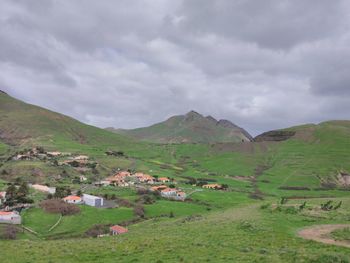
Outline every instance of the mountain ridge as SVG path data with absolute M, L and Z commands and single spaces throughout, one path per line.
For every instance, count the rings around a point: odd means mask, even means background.
M 245 130 L 237 125 L 228 120 L 222 119 L 218 120 L 211 116 L 210 115 L 205 117 L 201 114 L 193 110 L 183 115 L 176 115 L 171 117 L 164 121 L 145 127 L 133 129 L 124 129 L 106 128 L 107 130 L 122 134 L 127 135 L 140 140 L 157 143 L 214 143 L 252 141 L 253 137 Z

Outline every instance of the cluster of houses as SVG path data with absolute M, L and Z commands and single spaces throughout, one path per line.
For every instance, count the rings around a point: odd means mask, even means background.
M 28 160 L 39 159 L 41 160 L 54 158 L 72 155 L 69 153 L 64 153 L 56 151 L 48 152 L 43 150 L 42 148 L 34 147 L 32 149 L 22 153 L 16 155 L 11 158 L 14 160 Z
M 1 211 L 0 209 L 0 223 L 15 224 L 21 224 L 21 217 L 17 211 Z M 0 191 L 0 206 L 2 206 L 6 200 L 6 192 L 2 191 L 1 193 Z
M 119 172 L 118 172 L 112 176 L 108 177 L 101 181 L 97 182 L 94 183 L 97 185 L 107 186 L 111 185 L 114 186 L 125 187 L 133 185 L 138 183 L 141 184 L 149 184 L 151 185 L 159 183 L 166 183 L 170 182 L 170 179 L 165 177 L 159 178 L 158 179 L 148 174 L 143 173 L 139 172 L 133 174 L 127 171 L 121 171 Z

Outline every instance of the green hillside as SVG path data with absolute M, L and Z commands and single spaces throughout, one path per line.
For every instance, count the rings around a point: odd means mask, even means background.
M 82 206 L 80 214 L 65 216 L 60 220 L 60 215 L 45 213 L 38 204 L 47 195 L 30 190 L 29 197 L 34 200 L 34 207 L 22 212 L 23 225 L 37 232 L 35 235 L 21 228 L 16 241 L 0 241 L 2 262 L 226 262 L 350 262 L 350 254 L 347 248 L 335 247 L 301 239 L 297 234 L 300 229 L 314 224 L 348 223 L 350 203 L 349 194 L 350 187 L 345 179 L 350 172 L 350 121 L 331 121 L 318 124 L 309 124 L 265 133 L 250 141 L 206 143 L 164 143 L 155 143 L 139 141 L 132 137 L 114 133 L 81 123 L 69 117 L 30 105 L 0 93 L 0 191 L 5 190 L 8 182 L 20 181 L 46 183 L 58 187 L 68 187 L 73 191 L 82 190 L 83 192 L 124 201 L 124 205 L 114 208 L 104 209 Z M 91 184 L 114 173 L 117 169 L 138 171 L 174 179 L 176 186 L 188 194 L 188 199 L 184 202 L 171 201 L 148 193 L 148 200 L 134 187 L 98 187 Z M 39 146 L 49 150 L 88 155 L 90 160 L 97 163 L 96 167 L 83 171 L 67 166 L 58 166 L 53 160 L 15 160 L 11 158 L 22 150 Z M 122 236 L 98 238 L 86 238 L 85 232 L 98 224 L 127 224 L 130 231 Z M 191 112 L 187 117 L 191 119 L 190 124 L 181 117 L 172 117 L 168 123 L 169 127 L 177 127 L 182 123 L 193 128 L 204 119 L 212 125 L 215 121 Z M 199 183 L 227 184 L 227 190 L 217 190 L 203 189 Z M 325 211 L 320 208 L 327 201 L 342 204 L 338 210 Z M 144 209 L 143 217 L 138 216 L 133 209 L 140 206 Z M 86 183 L 76 182 L 81 174 L 89 178 Z M 120 155 L 107 155 L 105 151 L 119 151 Z M 193 130 L 185 129 L 187 135 L 196 136 Z M 164 123 L 154 127 L 164 131 Z M 281 204 L 282 196 L 287 198 L 286 204 Z M 0 236 L 5 227 L 0 224 Z M 221 121 L 226 127 L 231 125 Z M 305 208 L 300 208 L 305 201 Z M 60 157 L 56 161 L 65 160 Z M 58 225 L 49 231 L 59 221 Z
M 108 128 L 108 129 L 117 133 L 129 135 L 130 136 L 144 141 L 167 144 L 168 143 L 206 143 L 229 142 L 235 142 L 250 141 L 252 138 L 245 130 L 226 120 L 222 120 L 218 121 L 211 116 L 205 117 L 198 113 L 193 111 L 192 111 L 184 115 L 174 116 L 163 122 L 153 125 L 149 127 L 127 130 Z

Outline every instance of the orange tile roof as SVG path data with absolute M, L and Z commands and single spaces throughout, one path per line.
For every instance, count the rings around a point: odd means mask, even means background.
M 163 181 L 168 180 L 170 179 L 166 177 L 162 177 L 157 180 L 159 180 Z
M 16 214 L 14 212 L 10 212 L 0 211 L 0 215 L 9 215 Z
M 115 226 L 110 227 L 110 230 L 118 233 L 119 234 L 125 233 L 128 232 L 128 229 L 125 228 L 118 225 L 113 225 Z
M 75 201 L 81 200 L 81 197 L 77 196 L 76 196 L 70 195 L 72 196 L 68 196 L 62 199 L 66 200 Z

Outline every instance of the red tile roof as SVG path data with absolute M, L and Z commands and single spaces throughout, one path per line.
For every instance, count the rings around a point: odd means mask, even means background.
M 113 225 L 115 226 L 110 227 L 110 230 L 119 234 L 125 233 L 128 232 L 128 229 L 125 228 L 118 225 Z
M 0 216 L 3 215 L 11 215 L 16 213 L 13 212 L 8 212 L 0 211 Z
M 76 196 L 70 195 L 72 196 L 68 196 L 62 199 L 65 199 L 63 200 L 77 201 L 81 200 L 81 197 L 77 196 Z

